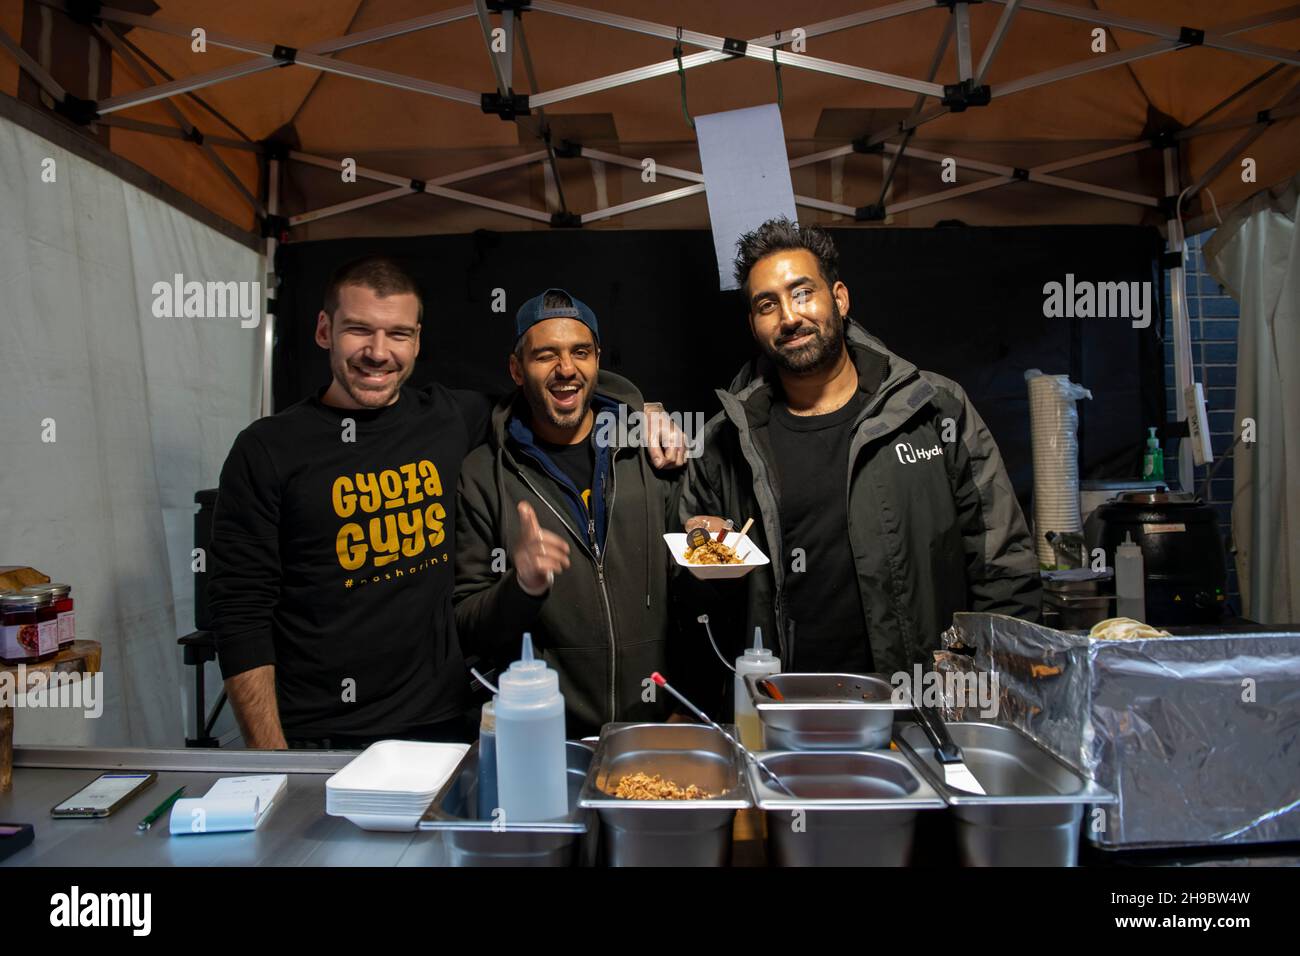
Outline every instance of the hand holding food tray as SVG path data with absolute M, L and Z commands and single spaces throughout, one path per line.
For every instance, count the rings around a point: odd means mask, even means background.
M 690 532 L 664 534 L 664 540 L 678 565 L 686 568 L 697 578 L 704 580 L 736 579 L 743 577 L 756 567 L 770 564 L 768 557 L 743 532 L 727 531 L 718 533 L 724 537 L 696 533 L 699 529 Z M 694 541 L 688 540 L 692 534 L 697 534 Z

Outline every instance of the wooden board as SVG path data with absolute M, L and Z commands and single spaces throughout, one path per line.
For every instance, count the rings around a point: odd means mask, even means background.
M 24 665 L 0 664 L 0 672 L 19 673 L 18 666 L 24 666 L 26 675 L 43 672 L 95 674 L 101 670 L 102 648 L 98 641 L 78 640 L 48 660 Z M 0 706 L 0 793 L 8 792 L 12 786 L 14 706 Z

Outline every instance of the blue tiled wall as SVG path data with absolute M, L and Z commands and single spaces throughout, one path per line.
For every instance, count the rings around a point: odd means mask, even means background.
M 1193 376 L 1205 389 L 1213 452 L 1217 463 L 1233 444 L 1237 434 L 1234 418 L 1237 359 L 1238 304 L 1206 269 L 1203 248 L 1213 234 L 1212 230 L 1189 238 L 1185 258 L 1185 281 L 1192 348 Z M 1211 481 L 1207 500 L 1216 510 L 1225 539 L 1229 540 L 1233 491 L 1233 462 L 1230 457 L 1218 470 Z M 1171 422 L 1177 419 L 1172 322 L 1166 321 L 1164 349 L 1167 415 Z M 1178 472 L 1177 443 L 1167 442 L 1164 473 L 1171 484 L 1176 484 Z M 1235 568 L 1230 554 L 1228 558 L 1228 591 L 1233 610 L 1240 614 L 1240 603 Z M 1198 494 L 1207 472 L 1207 466 L 1194 468 L 1196 490 Z M 1169 275 L 1165 272 L 1165 297 L 1169 301 Z

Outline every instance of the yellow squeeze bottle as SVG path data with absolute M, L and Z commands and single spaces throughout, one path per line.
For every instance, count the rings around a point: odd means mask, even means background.
M 761 721 L 752 703 L 745 680 L 748 675 L 769 676 L 781 673 L 781 662 L 772 651 L 763 646 L 761 628 L 756 627 L 753 647 L 746 650 L 735 662 L 734 721 L 738 730 L 741 743 L 747 748 L 755 751 L 764 749 L 764 740 Z

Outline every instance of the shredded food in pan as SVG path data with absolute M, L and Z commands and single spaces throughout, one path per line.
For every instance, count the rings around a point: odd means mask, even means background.
M 698 548 L 688 548 L 685 554 L 685 558 L 688 563 L 700 565 L 735 564 L 742 564 L 734 549 L 729 546 L 714 540 L 710 540 Z
M 636 800 L 684 800 L 707 799 L 713 795 L 692 784 L 683 789 L 670 780 L 665 780 L 658 774 L 651 776 L 641 771 L 621 778 L 613 795 L 618 798 Z

